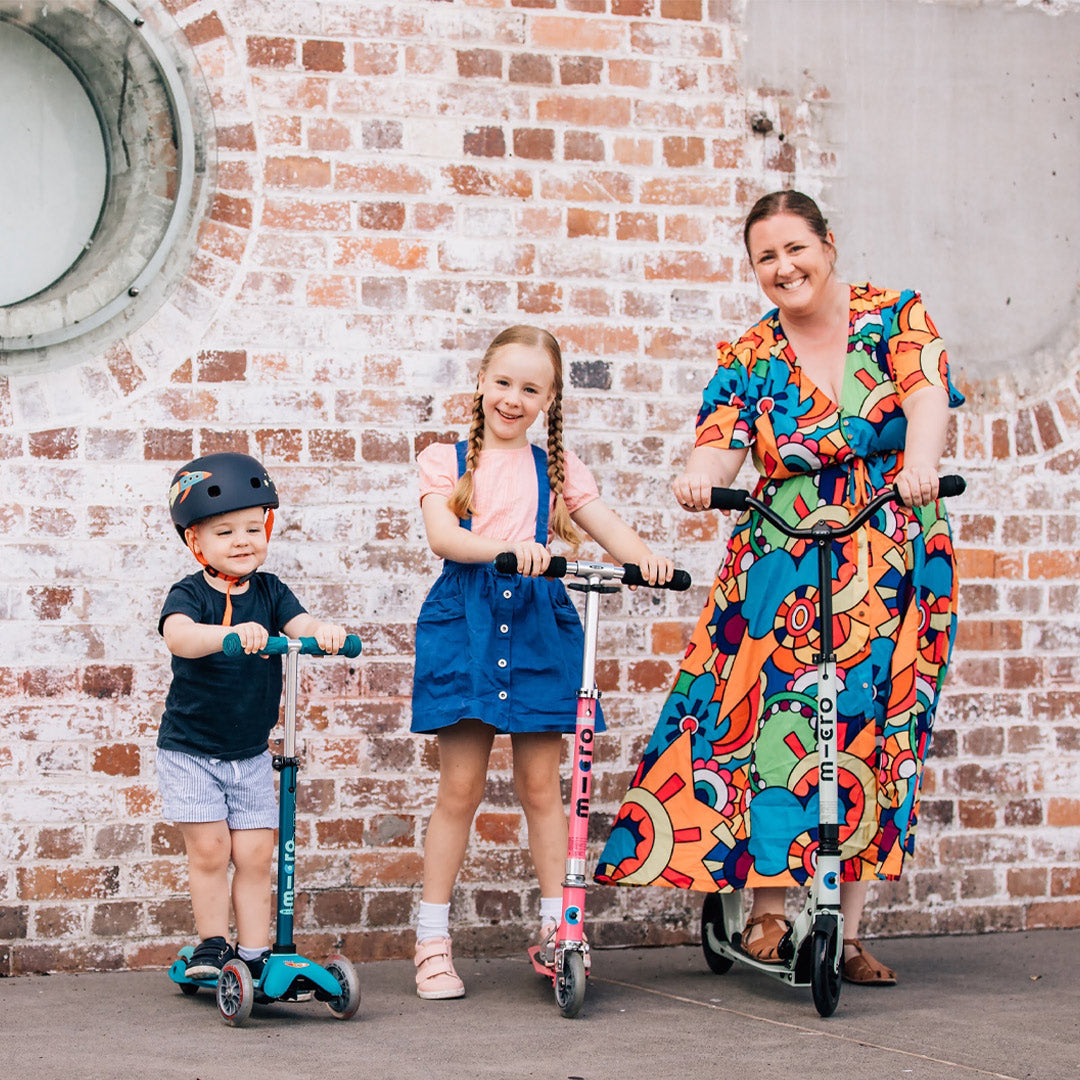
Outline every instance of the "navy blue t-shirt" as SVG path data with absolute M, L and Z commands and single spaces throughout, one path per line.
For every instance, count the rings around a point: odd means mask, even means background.
M 198 659 L 172 656 L 172 679 L 157 740 L 159 748 L 225 760 L 237 760 L 256 756 L 266 750 L 268 737 L 278 718 L 282 688 L 281 657 L 238 656 L 230 658 L 219 652 Z M 305 610 L 286 585 L 272 574 L 256 573 L 249 581 L 246 592 L 232 594 L 232 624 L 255 622 L 265 627 L 272 636 L 280 634 L 283 626 Z M 200 570 L 173 585 L 165 601 L 157 627 L 160 633 L 169 614 L 185 614 L 198 624 L 222 625 L 226 595 L 208 585 Z

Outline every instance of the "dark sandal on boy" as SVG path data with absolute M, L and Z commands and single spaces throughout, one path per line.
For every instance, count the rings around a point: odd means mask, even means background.
M 868 952 L 858 938 L 845 938 L 844 946 L 851 946 L 856 950 L 856 954 L 843 962 L 842 973 L 844 980 L 853 984 L 891 986 L 896 984 L 896 973 L 881 963 Z
M 784 917 L 775 914 L 768 913 L 747 920 L 741 938 L 741 950 L 756 961 L 769 964 L 779 964 L 784 962 L 778 953 L 778 945 L 791 926 Z M 763 931 L 752 943 L 747 943 L 750 930 L 760 925 Z

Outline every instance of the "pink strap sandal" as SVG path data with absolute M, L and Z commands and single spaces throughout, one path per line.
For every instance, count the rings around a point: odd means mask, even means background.
M 432 938 L 416 944 L 414 959 L 416 969 L 416 986 L 418 996 L 423 999 L 432 1000 L 459 998 L 465 996 L 465 988 L 453 965 L 451 950 L 451 938 Z

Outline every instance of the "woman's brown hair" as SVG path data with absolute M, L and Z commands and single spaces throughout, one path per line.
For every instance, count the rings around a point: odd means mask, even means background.
M 783 213 L 799 216 L 825 245 L 832 246 L 828 234 L 828 224 L 814 200 L 801 192 L 790 189 L 768 193 L 757 200 L 746 218 L 743 233 L 744 243 L 748 256 L 750 255 L 749 237 L 752 226 L 758 222 Z
M 553 370 L 553 400 L 547 411 L 547 470 L 550 489 L 556 495 L 551 520 L 551 531 L 562 540 L 576 548 L 582 542 L 582 536 L 574 526 L 564 500 L 565 462 L 562 438 L 562 416 L 563 366 L 560 346 L 554 336 L 542 329 L 527 325 L 515 325 L 500 332 L 487 348 L 480 365 L 480 373 L 485 372 L 497 351 L 504 346 L 515 344 L 542 349 L 551 359 Z M 465 468 L 448 501 L 448 509 L 460 518 L 473 516 L 474 472 L 483 443 L 484 428 L 483 397 L 478 387 L 474 395 L 471 422 L 467 440 Z

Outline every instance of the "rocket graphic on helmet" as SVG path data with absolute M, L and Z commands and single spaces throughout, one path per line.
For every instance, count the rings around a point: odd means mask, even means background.
M 184 465 L 174 476 L 169 492 L 170 515 L 182 540 L 188 527 L 205 518 L 252 507 L 278 508 L 279 502 L 275 486 L 261 463 L 248 455 L 230 452 L 204 455 Z

